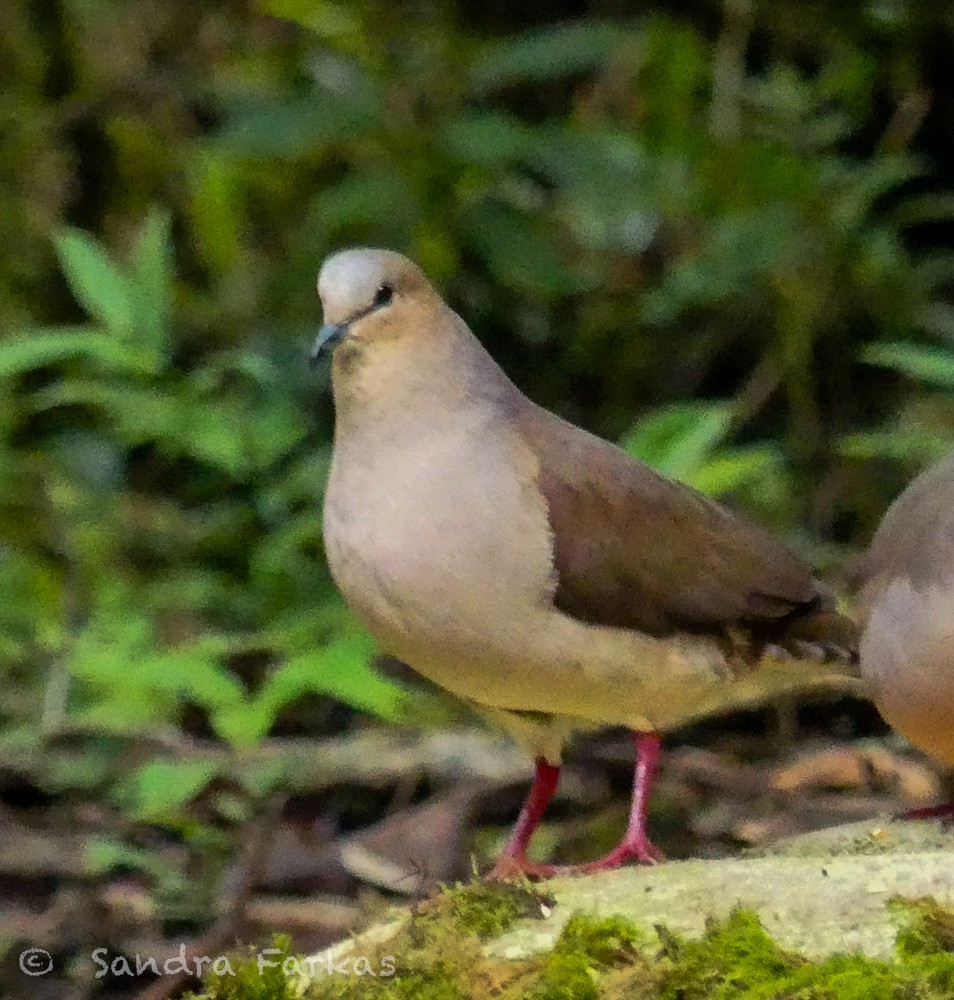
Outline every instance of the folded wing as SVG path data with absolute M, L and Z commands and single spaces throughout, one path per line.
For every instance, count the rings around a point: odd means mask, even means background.
M 517 417 L 520 433 L 539 459 L 539 486 L 548 506 L 558 583 L 554 602 L 563 611 L 588 622 L 636 629 L 660 637 L 679 631 L 719 632 L 737 625 L 757 630 L 828 606 L 828 599 L 807 568 L 768 533 L 687 486 L 669 479 L 614 446 L 531 404 Z

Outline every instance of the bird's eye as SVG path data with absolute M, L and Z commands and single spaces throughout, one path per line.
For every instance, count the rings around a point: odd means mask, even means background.
M 378 288 L 373 301 L 375 307 L 382 307 L 390 304 L 393 297 L 393 289 L 391 285 L 387 284 L 383 284 Z

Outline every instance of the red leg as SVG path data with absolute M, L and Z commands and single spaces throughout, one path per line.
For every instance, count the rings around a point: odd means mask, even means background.
M 907 810 L 893 817 L 900 820 L 941 819 L 949 822 L 954 821 L 954 801 L 930 807 L 925 807 Z
M 665 859 L 665 855 L 650 842 L 647 832 L 647 811 L 661 748 L 661 737 L 655 733 L 633 733 L 636 750 L 636 759 L 634 781 L 628 826 L 623 839 L 617 847 L 603 858 L 582 866 L 585 872 L 601 871 L 616 868 L 628 861 L 634 860 L 642 864 L 654 864 Z
M 545 877 L 555 874 L 555 866 L 539 864 L 529 860 L 526 853 L 531 838 L 556 790 L 561 769 L 559 765 L 552 765 L 541 758 L 536 761 L 534 782 L 519 815 L 508 842 L 496 864 L 486 878 L 493 880 L 500 880 L 518 878 L 522 876 Z

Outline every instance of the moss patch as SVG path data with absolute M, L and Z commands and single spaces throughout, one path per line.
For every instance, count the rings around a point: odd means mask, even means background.
M 570 918 L 550 952 L 519 961 L 486 958 L 481 943 L 520 917 L 545 915 L 547 903 L 530 887 L 472 886 L 448 888 L 416 911 L 395 938 L 362 951 L 363 972 L 358 971 L 358 959 L 351 960 L 348 974 L 319 974 L 309 982 L 286 978 L 278 969 L 261 976 L 254 958 L 234 963 L 235 977 L 211 977 L 202 1000 L 370 1000 L 384 996 L 407 1000 L 725 1000 L 945 1000 L 954 997 L 954 915 L 930 899 L 890 902 L 892 912 L 899 924 L 896 953 L 889 961 L 857 955 L 835 955 L 818 962 L 782 948 L 770 938 L 755 913 L 739 908 L 722 921 L 710 921 L 701 939 L 688 939 L 659 926 L 648 932 L 616 917 L 596 919 L 579 913 Z
M 529 995 L 541 1000 L 596 1000 L 605 994 L 602 989 L 604 975 L 611 970 L 626 971 L 646 985 L 652 980 L 648 963 L 643 957 L 640 946 L 646 947 L 647 938 L 639 929 L 626 921 L 615 917 L 595 919 L 577 913 L 567 922 L 551 953 L 537 962 L 534 971 L 534 989 Z M 626 996 L 634 996 L 632 989 Z
M 897 940 L 897 947 L 899 954 L 910 958 L 954 952 L 954 913 L 941 906 L 931 896 L 916 900 L 892 899 L 888 905 L 901 925 Z
M 419 916 L 425 920 L 449 920 L 460 930 L 483 938 L 494 937 L 506 932 L 521 918 L 539 918 L 544 912 L 543 907 L 551 907 L 555 902 L 527 881 L 523 883 L 496 883 L 486 884 L 477 882 L 446 887 L 424 907 L 419 908 Z
M 231 973 L 219 974 L 211 973 L 206 982 L 204 991 L 199 995 L 192 993 L 186 994 L 183 1000 L 204 1000 L 208 997 L 213 997 L 217 1000 L 297 1000 L 296 979 L 286 974 L 279 963 L 259 965 L 259 956 L 264 950 L 249 947 L 244 952 L 230 957 L 229 965 Z M 285 935 L 276 935 L 269 947 L 280 957 L 293 955 L 290 938 Z

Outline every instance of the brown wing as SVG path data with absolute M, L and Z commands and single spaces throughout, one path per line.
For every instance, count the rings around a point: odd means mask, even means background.
M 589 622 L 633 628 L 661 637 L 678 630 L 718 631 L 733 624 L 772 623 L 801 610 L 815 609 L 823 597 L 809 570 L 764 530 L 744 520 L 685 485 L 668 479 L 614 446 L 531 404 L 517 416 L 517 426 L 540 461 L 539 485 L 548 505 L 558 582 L 555 603 L 565 612 Z

